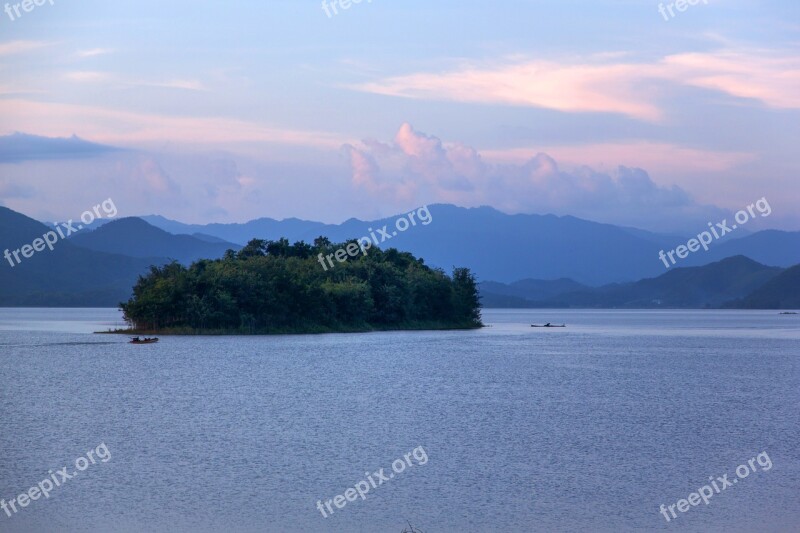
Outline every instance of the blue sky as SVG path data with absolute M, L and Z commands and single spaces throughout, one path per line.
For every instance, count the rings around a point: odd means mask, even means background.
M 0 203 L 38 218 L 66 219 L 111 196 L 124 215 L 156 213 L 188 222 L 243 221 L 261 216 L 306 218 L 328 222 L 389 215 L 427 203 L 446 202 L 467 206 L 490 205 L 507 212 L 571 214 L 595 220 L 669 231 L 688 231 L 766 196 L 774 212 L 761 226 L 800 230 L 797 144 L 800 139 L 800 9 L 797 2 L 699 1 L 665 20 L 656 1 L 529 1 L 485 2 L 365 0 L 328 18 L 319 1 L 219 2 L 48 1 L 15 19 L 0 13 L 0 136 L 17 131 L 47 137 L 78 137 L 130 150 L 79 158 L 0 162 Z

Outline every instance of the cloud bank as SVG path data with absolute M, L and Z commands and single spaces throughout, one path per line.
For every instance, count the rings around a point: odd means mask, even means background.
M 88 142 L 74 135 L 69 138 L 55 138 L 32 135 L 17 132 L 13 134 L 0 137 L 0 163 L 15 163 L 24 161 L 45 160 L 57 160 L 79 158 L 89 158 L 120 150 L 115 147 Z
M 520 164 L 492 164 L 484 160 L 475 148 L 456 143 L 446 144 L 436 137 L 415 131 L 408 123 L 402 125 L 392 142 L 369 140 L 358 146 L 349 144 L 344 147 L 352 169 L 352 186 L 367 196 L 382 202 L 393 201 L 399 210 L 427 203 L 451 203 L 467 207 L 488 205 L 509 213 L 551 213 L 561 215 L 572 215 L 597 221 L 657 230 L 680 231 L 724 216 L 725 211 L 716 207 L 699 205 L 686 191 L 676 186 L 666 187 L 657 185 L 643 169 L 620 166 L 613 172 L 599 172 L 585 166 L 566 171 L 549 155 L 541 152 Z

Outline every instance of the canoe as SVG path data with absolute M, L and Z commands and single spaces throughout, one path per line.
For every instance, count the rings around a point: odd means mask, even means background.
M 548 324 L 544 325 L 540 325 L 532 324 L 531 327 L 540 327 L 547 328 L 562 327 L 566 327 L 566 325 L 565 324 L 557 325 Z
M 129 342 L 132 344 L 147 344 L 156 343 L 160 340 L 157 338 L 146 338 L 144 339 L 134 338 Z

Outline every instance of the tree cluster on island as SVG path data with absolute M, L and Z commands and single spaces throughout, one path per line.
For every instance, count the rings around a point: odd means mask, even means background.
M 130 300 L 120 305 L 132 333 L 199 333 L 244 334 L 331 332 L 407 329 L 468 329 L 482 327 L 477 283 L 468 268 L 454 268 L 451 278 L 440 269 L 431 268 L 409 253 L 396 250 L 372 248 L 368 254 L 337 264 L 335 269 L 323 270 L 316 258 L 357 241 L 334 244 L 324 237 L 319 237 L 311 245 L 302 241 L 291 244 L 284 238 L 275 241 L 254 239 L 238 252 L 229 249 L 222 259 L 197 261 L 187 267 L 175 262 L 160 267 L 152 266 L 148 274 L 139 277 Z

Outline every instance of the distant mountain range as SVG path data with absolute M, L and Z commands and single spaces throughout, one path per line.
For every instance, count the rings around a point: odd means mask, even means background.
M 428 225 L 417 224 L 381 243 L 381 248 L 394 247 L 421 256 L 427 264 L 449 270 L 454 266 L 467 266 L 479 277 L 485 307 L 699 307 L 727 305 L 769 306 L 771 302 L 790 302 L 797 279 L 789 275 L 774 289 L 764 284 L 782 274 L 782 268 L 800 264 L 800 232 L 766 231 L 714 243 L 708 252 L 698 251 L 667 270 L 658 258 L 658 250 L 670 250 L 686 242 L 686 238 L 550 215 L 507 215 L 488 207 L 468 209 L 442 204 L 429 206 L 432 220 Z M 14 267 L 0 264 L 0 305 L 33 305 L 114 306 L 127 299 L 138 275 L 173 259 L 186 264 L 201 258 L 217 258 L 254 238 L 312 242 L 320 234 L 336 242 L 367 235 L 386 225 L 390 236 L 398 217 L 369 221 L 351 219 L 337 226 L 294 219 L 279 221 L 264 218 L 243 224 L 188 225 L 155 216 L 105 221 L 57 243 L 55 251 L 44 250 Z M 49 231 L 49 227 L 8 209 L 0 207 L 0 250 L 18 248 Z M 713 262 L 708 269 L 685 268 Z M 727 256 L 745 256 L 722 262 Z M 756 290 L 763 287 L 765 292 L 759 296 Z
M 47 247 L 28 258 L 18 255 L 22 262 L 12 267 L 7 259 L 0 257 L 0 306 L 67 306 L 78 307 L 115 306 L 121 301 L 130 297 L 132 287 L 139 275 L 147 271 L 150 261 L 121 255 L 98 252 L 79 247 L 68 240 L 60 240 L 54 244 L 52 252 Z M 4 207 L 0 207 L 0 255 L 7 249 L 13 252 L 41 237 L 53 228 Z
M 527 279 L 508 284 L 489 281 L 480 283 L 479 287 L 484 307 L 497 308 L 522 308 L 531 307 L 538 302 L 546 302 L 562 294 L 579 292 L 590 288 L 571 279 L 562 278 L 557 280 L 541 280 Z
M 480 280 L 508 283 L 523 279 L 555 280 L 568 277 L 584 285 L 597 286 L 617 282 L 627 282 L 660 275 L 668 271 L 658 257 L 659 250 L 669 251 L 686 242 L 688 237 L 661 234 L 587 221 L 570 216 L 538 215 L 507 215 L 489 207 L 463 208 L 450 205 L 437 204 L 429 206 L 432 223 L 413 227 L 382 244 L 413 253 L 432 265 L 448 270 L 457 265 L 469 266 Z M 145 220 L 166 231 L 177 234 L 202 233 L 242 245 L 253 238 L 274 239 L 285 237 L 291 241 L 304 240 L 308 242 L 321 235 L 340 241 L 369 234 L 369 230 L 387 226 L 391 232 L 397 217 L 368 221 L 350 219 L 337 226 L 294 219 L 280 221 L 264 218 L 241 224 L 187 225 L 157 216 L 145 216 Z M 800 263 L 800 232 L 769 230 L 749 235 L 740 231 L 711 244 L 710 250 L 695 252 L 671 268 L 704 265 L 730 256 L 743 255 L 767 265 L 785 267 Z
M 91 250 L 140 258 L 149 258 L 155 263 L 159 264 L 173 259 L 187 265 L 199 259 L 212 259 L 222 257 L 227 249 L 240 250 L 241 246 L 214 237 L 200 234 L 191 235 L 174 235 L 151 225 L 139 218 L 131 217 L 111 221 L 90 232 L 78 233 L 70 239 L 72 243 Z
M 480 289 L 484 307 L 577 308 L 712 308 L 737 306 L 754 307 L 747 302 L 759 302 L 763 308 L 777 308 L 784 303 L 791 304 L 800 294 L 800 280 L 797 273 L 788 275 L 799 267 L 786 270 L 763 265 L 743 256 L 736 256 L 700 267 L 677 268 L 657 277 L 624 284 L 612 284 L 597 288 L 581 287 L 571 280 L 559 280 L 555 282 L 543 282 L 535 280 L 525 280 L 509 285 L 494 283 L 480 283 Z M 774 298 L 780 293 L 782 298 Z
M 785 270 L 745 297 L 727 303 L 724 307 L 733 308 L 762 309 L 800 309 L 800 264 Z

